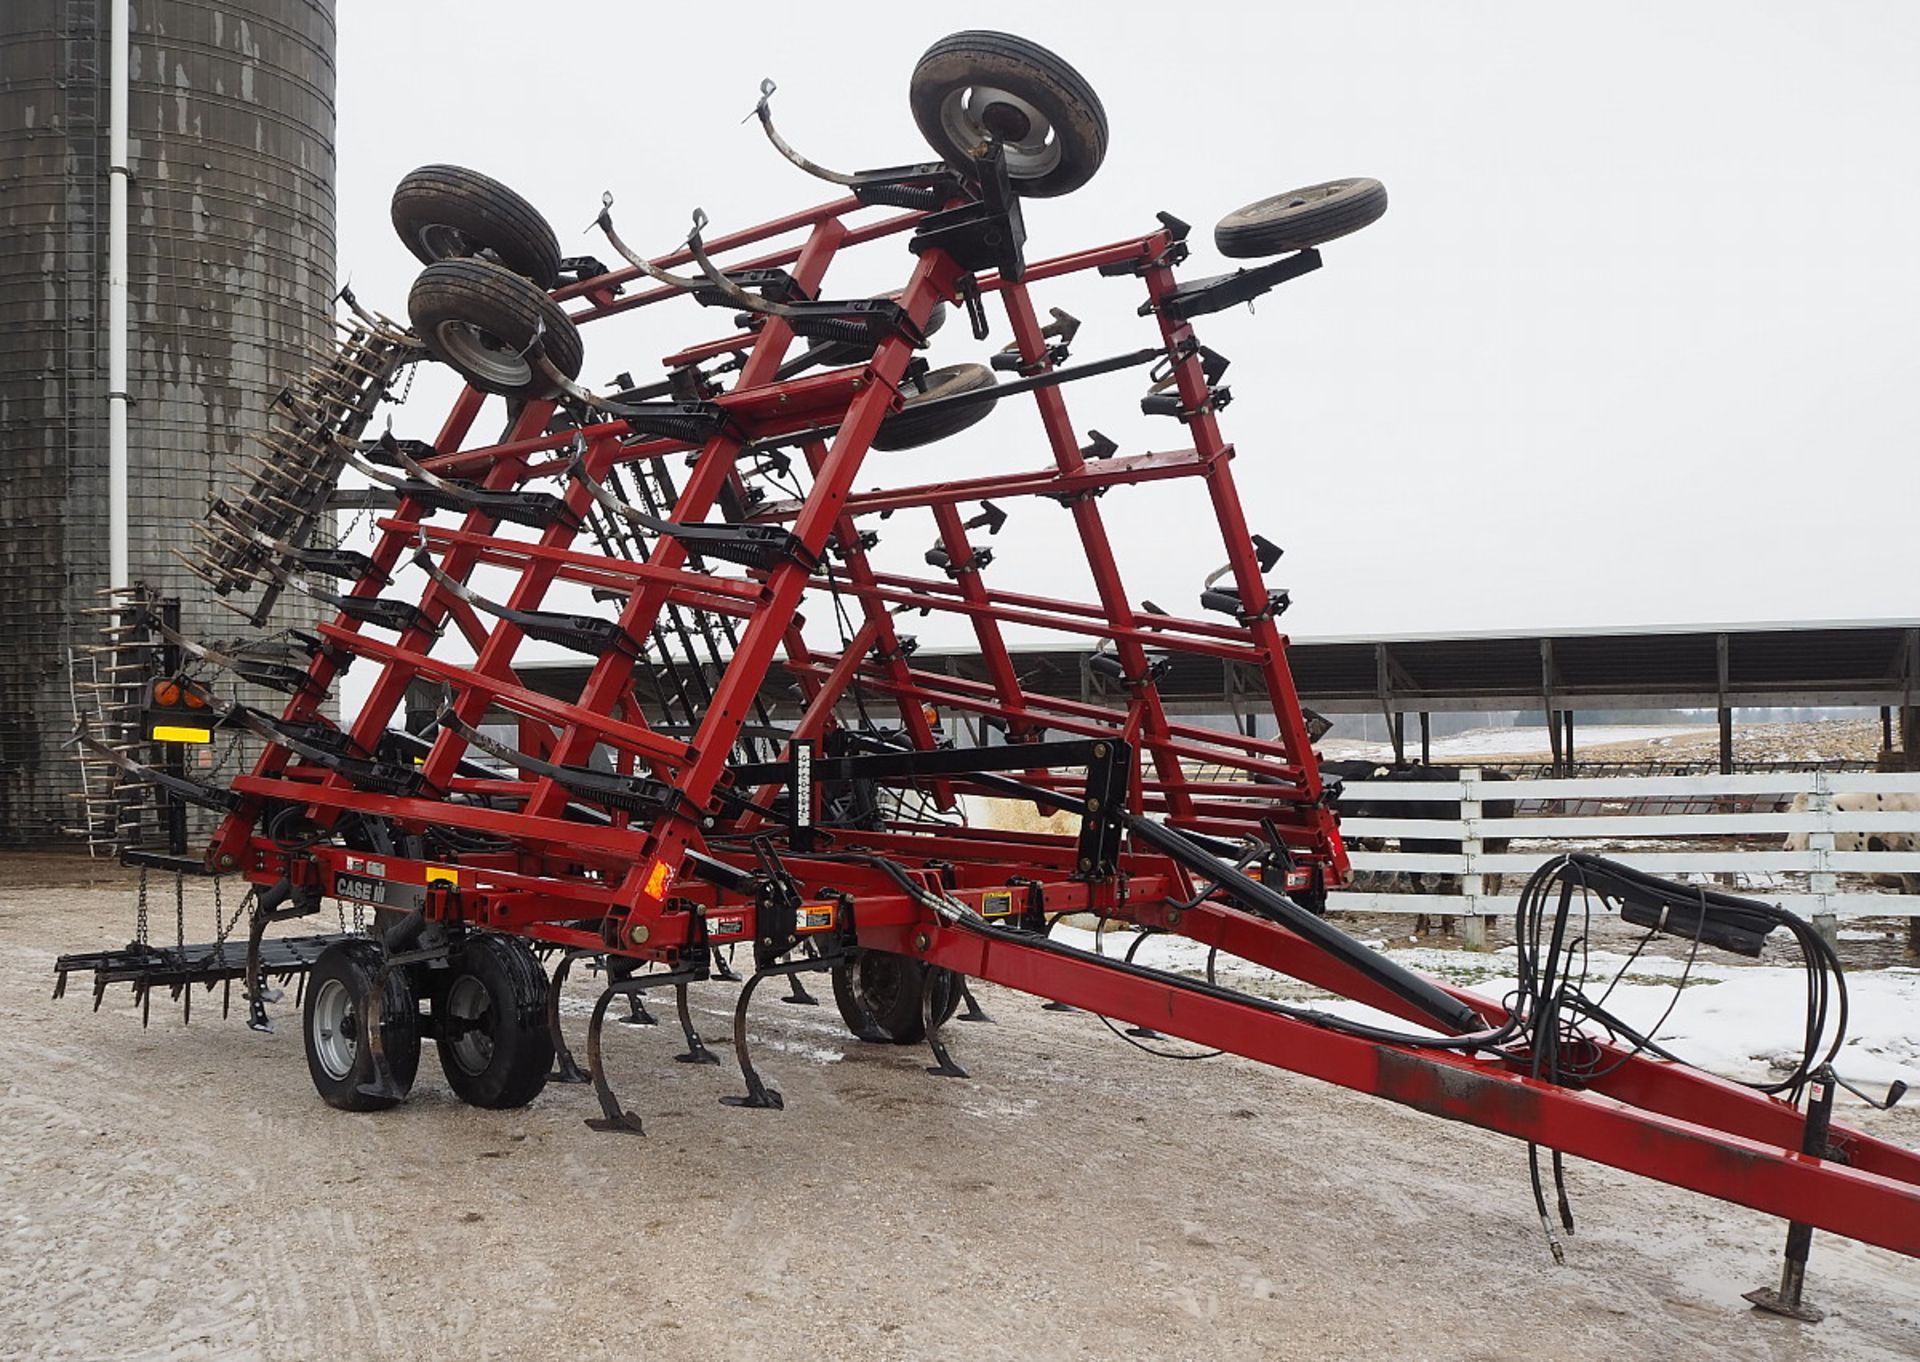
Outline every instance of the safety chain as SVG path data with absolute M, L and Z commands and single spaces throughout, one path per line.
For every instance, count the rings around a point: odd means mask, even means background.
M 232 915 L 223 919 L 221 880 L 217 876 L 213 881 L 216 934 L 214 958 L 219 966 L 225 966 L 225 945 L 232 930 L 244 913 L 248 912 L 255 899 L 257 887 L 251 885 Z
M 135 944 L 142 946 L 147 945 L 149 940 L 149 912 L 148 907 L 149 869 L 143 865 L 140 871 L 137 898 Z
M 183 872 L 176 872 L 175 877 L 176 921 L 176 945 L 184 957 L 185 937 L 184 923 L 185 913 L 185 877 Z

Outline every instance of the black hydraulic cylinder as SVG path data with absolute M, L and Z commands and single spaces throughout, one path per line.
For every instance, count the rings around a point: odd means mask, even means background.
M 1475 1011 L 1432 982 L 1408 970 L 1363 945 L 1278 892 L 1207 853 L 1179 831 L 1144 817 L 1128 814 L 1125 821 L 1133 837 L 1159 851 L 1197 875 L 1218 885 L 1226 896 L 1254 912 L 1275 921 L 1431 1017 L 1446 1034 L 1459 1035 L 1485 1030 L 1487 1025 Z

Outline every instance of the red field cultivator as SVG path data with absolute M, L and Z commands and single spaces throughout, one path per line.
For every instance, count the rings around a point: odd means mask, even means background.
M 1265 580 L 1280 551 L 1250 531 L 1220 420 L 1227 360 L 1201 342 L 1195 323 L 1320 267 L 1319 245 L 1369 225 L 1387 206 L 1377 181 L 1343 180 L 1258 201 L 1219 223 L 1214 245 L 1247 267 L 1187 280 L 1188 225 L 1169 215 L 1110 244 L 1028 260 L 1023 211 L 1092 177 L 1106 150 L 1105 114 L 1083 78 L 1047 51 L 1006 35 L 962 32 L 930 48 L 912 77 L 912 113 L 940 160 L 844 175 L 807 161 L 775 131 L 767 83 L 756 112 L 775 150 L 840 196 L 758 226 L 711 236 L 700 214 L 683 246 L 650 259 L 624 242 L 607 198 L 598 225 L 620 267 L 562 256 L 543 218 L 503 185 L 454 166 L 416 170 L 394 196 L 394 223 L 425 266 L 409 297 L 410 329 L 356 308 L 348 355 L 288 396 L 289 421 L 251 496 L 219 505 L 195 564 L 222 591 L 298 592 L 333 614 L 284 655 L 181 639 L 149 601 L 124 598 L 116 627 L 153 661 L 133 742 L 92 744 L 132 787 L 220 816 L 195 870 L 252 882 L 247 946 L 139 948 L 60 962 L 147 989 L 243 978 L 254 1024 L 267 1026 L 268 976 L 305 974 L 303 1031 L 314 1082 L 331 1106 L 370 1111 L 404 1099 L 428 1037 L 458 1095 L 483 1107 L 524 1105 L 553 1077 L 593 1083 L 603 1130 L 640 1130 L 608 1086 L 600 1051 L 610 1008 L 643 1018 L 646 992 L 673 989 L 690 1061 L 714 1060 L 690 1021 L 688 989 L 730 979 L 733 947 L 752 956 L 733 1011 L 744 1107 L 782 1105 L 748 1055 L 746 1012 L 760 982 L 826 972 L 847 1027 L 865 1041 L 930 1044 L 937 1074 L 963 1075 L 941 1038 L 976 978 L 1318 1078 L 1920 1255 L 1920 1156 L 1824 1123 L 1833 1088 L 1824 1015 L 1780 1099 L 1685 1069 L 1588 999 L 1568 967 L 1588 896 L 1695 943 L 1745 950 L 1792 919 L 1762 906 L 1566 858 L 1535 877 L 1522 990 L 1503 1005 L 1445 988 L 1363 947 L 1317 913 L 1347 863 L 1278 626 L 1289 599 Z M 1049 930 L 1068 913 L 1186 938 L 1388 1013 L 1368 1023 L 1062 944 Z M 1192 479 L 1212 512 L 1152 546 L 1194 545 L 1198 611 L 1189 616 L 1134 602 L 1101 498 Z M 665 357 L 663 380 L 581 386 L 586 326 L 640 308 L 671 311 L 708 335 Z M 992 586 L 993 535 L 1016 513 L 1053 516 L 1091 572 L 1090 600 L 1057 599 Z M 1261 700 L 1266 737 L 1176 721 L 1157 683 L 1181 655 L 1231 664 Z M 362 436 L 401 365 L 432 359 L 468 383 L 431 443 Z M 1170 447 L 1127 453 L 1071 415 L 1073 383 L 1136 370 Z M 912 482 L 887 454 L 944 439 L 992 416 L 996 435 L 1034 448 L 1026 471 Z M 1003 634 L 1016 626 L 1089 641 L 1104 700 L 1068 701 L 1025 684 Z M 1142 321 L 1128 348 L 1089 361 L 1078 321 L 1043 304 L 1047 284 L 1076 274 L 1130 294 Z M 257 739 L 254 767 L 216 786 L 167 755 L 180 718 L 154 696 L 193 708 L 190 726 Z M 353 468 L 384 503 L 370 553 L 313 543 L 337 478 Z M 978 678 L 918 665 L 902 620 L 934 613 L 963 620 L 985 665 Z M 559 982 L 583 958 L 606 973 L 580 1070 L 560 1030 Z M 1009 832 L 968 825 L 960 811 L 982 797 L 1078 816 L 1074 832 Z M 331 898 L 374 909 L 372 929 L 284 939 L 265 930 Z M 591 659 L 584 686 L 560 699 L 533 686 L 521 655 L 529 641 Z M 899 262 L 893 292 L 835 293 L 833 267 L 857 249 Z M 368 701 L 348 723 L 326 717 L 329 689 L 349 665 L 372 674 Z M 425 685 L 442 699 L 427 732 L 401 731 L 402 702 Z M 924 572 L 875 561 L 881 535 L 925 543 Z M 989 361 L 930 367 L 923 350 L 969 335 Z M 1819 986 L 1838 987 L 1830 953 L 1801 932 Z M 986 741 L 956 744 L 962 715 Z

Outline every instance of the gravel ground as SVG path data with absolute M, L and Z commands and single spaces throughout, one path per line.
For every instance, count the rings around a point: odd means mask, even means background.
M 456 1104 L 427 1058 L 412 1101 L 394 1112 L 359 1117 L 323 1108 L 308 1082 L 289 1000 L 278 1037 L 257 1037 L 202 1003 L 190 1028 L 159 1001 L 145 1032 L 123 989 L 90 1016 L 83 981 L 60 1003 L 47 997 L 55 953 L 122 943 L 130 920 L 128 881 L 73 859 L 0 856 L 0 1258 L 0 1357 L 795 1358 L 1620 1359 L 1624 1358 L 1909 1359 L 1920 1357 L 1920 1263 L 1824 1235 L 1816 1239 L 1812 1294 L 1832 1315 L 1815 1329 L 1749 1314 L 1738 1295 L 1775 1277 L 1783 1227 L 1762 1216 L 1578 1162 L 1572 1172 L 1580 1230 L 1563 1268 L 1552 1266 L 1532 1217 L 1519 1144 L 1236 1060 L 1168 1064 L 1119 1045 L 1089 1016 L 1046 1013 L 1024 996 L 982 989 L 1001 1025 L 953 1028 L 971 1082 L 927 1078 L 924 1051 L 867 1048 L 846 1038 L 830 1008 L 756 1007 L 759 1061 L 789 1101 L 784 1113 L 723 1109 L 738 1072 L 673 1065 L 673 1034 L 619 1029 L 609 1043 L 616 1083 L 649 1123 L 646 1140 L 587 1132 L 588 1092 L 553 1085 L 526 1111 L 490 1114 Z M 1920 1112 L 1850 1110 L 1845 1119 L 1920 1146 Z M 723 1037 L 730 988 L 714 985 L 698 1016 L 709 1041 Z M 583 1027 L 586 985 L 567 1004 Z

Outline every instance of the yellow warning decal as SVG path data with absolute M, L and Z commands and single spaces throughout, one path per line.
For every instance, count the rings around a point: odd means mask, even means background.
M 457 869 L 453 867 L 433 866 L 428 866 L 425 871 L 425 883 L 430 885 L 437 882 L 445 882 L 453 884 L 457 887 L 459 882 Z
M 986 917 L 999 917 L 1013 915 L 1013 894 L 1009 891 L 990 891 L 983 895 L 981 910 L 982 915 Z
M 644 891 L 647 896 L 654 899 L 663 899 L 671 874 L 670 868 L 664 860 L 655 860 L 645 880 Z
M 212 742 L 212 733 L 208 728 L 171 725 L 157 725 L 153 728 L 152 735 L 155 740 L 165 742 L 191 743 L 204 744 Z

